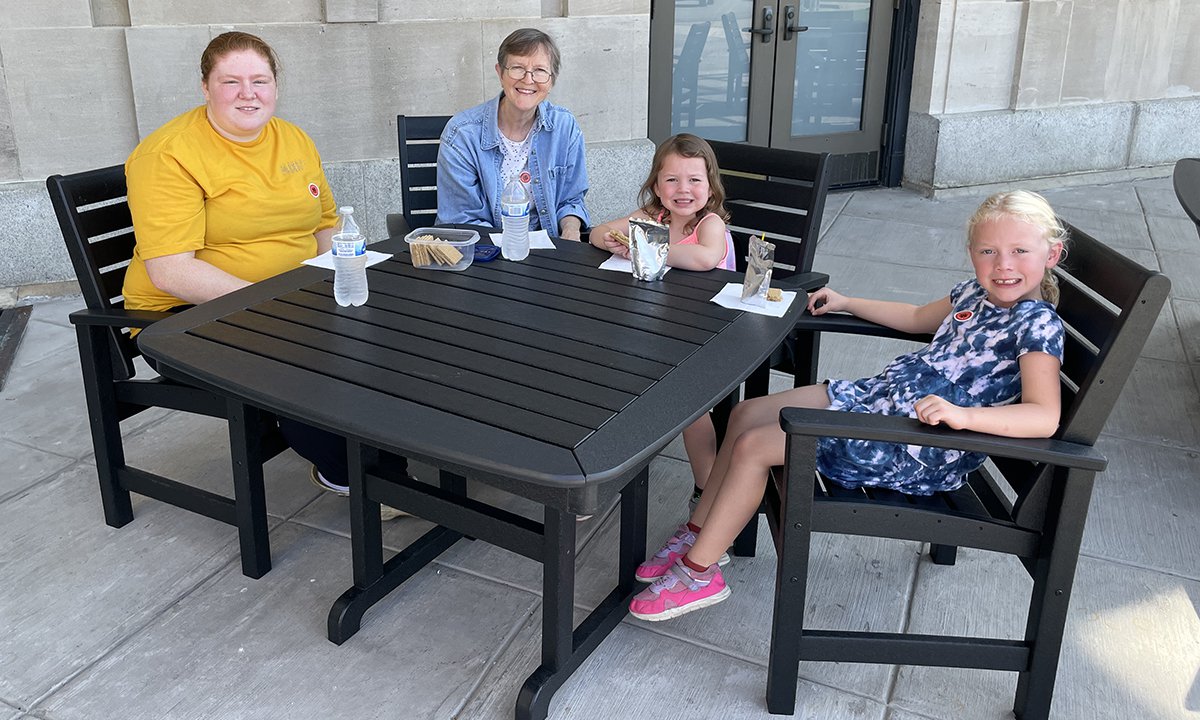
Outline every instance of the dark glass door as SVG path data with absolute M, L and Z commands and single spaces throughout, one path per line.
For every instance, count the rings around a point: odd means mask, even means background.
M 894 0 L 665 0 L 652 3 L 650 125 L 652 139 L 658 140 L 677 132 L 692 132 L 706 138 L 833 153 L 833 176 L 839 184 L 875 182 L 878 178 Z

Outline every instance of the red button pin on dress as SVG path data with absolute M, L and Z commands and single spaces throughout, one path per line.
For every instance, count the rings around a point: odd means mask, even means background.
M 520 183 L 526 184 L 530 183 L 531 179 L 531 174 L 527 171 L 522 171 L 519 176 Z
M 311 182 L 308 186 L 308 190 L 314 198 L 319 197 L 320 193 L 320 190 L 317 184 Z
M 954 319 L 960 322 L 964 322 L 968 320 L 973 316 L 973 312 L 970 310 L 963 310 L 954 314 Z

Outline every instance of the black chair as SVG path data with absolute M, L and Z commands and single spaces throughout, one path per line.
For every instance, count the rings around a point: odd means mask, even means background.
M 775 245 L 775 261 L 772 273 L 772 283 L 788 289 L 812 291 L 828 284 L 828 275 L 811 271 L 829 185 L 829 154 L 780 149 L 709 140 L 716 154 L 726 197 L 725 204 L 731 215 L 729 226 L 734 243 L 738 271 L 745 271 L 749 237 L 763 235 Z M 746 398 L 768 394 L 771 368 L 794 374 L 794 386 L 816 383 L 816 358 L 819 351 L 819 335 L 793 332 L 765 364 L 752 374 L 744 384 Z M 734 542 L 734 554 L 745 557 L 755 555 L 758 520 L 756 515 Z M 714 408 L 714 424 L 720 442 L 723 437 L 729 414 L 738 398 L 736 392 Z
M 772 275 L 773 284 L 789 289 L 809 291 L 825 286 L 829 279 L 827 274 L 812 271 L 829 183 L 829 154 L 772 148 L 709 140 L 718 160 L 722 183 L 726 192 L 726 207 L 731 215 L 729 226 L 734 242 L 738 270 L 745 271 L 749 237 L 763 235 L 775 245 L 775 260 Z M 794 333 L 771 361 L 771 367 L 794 373 L 797 354 L 803 359 L 799 364 L 812 373 L 796 377 L 795 386 L 815 383 L 815 364 L 806 359 L 816 354 L 817 346 L 809 347 L 811 337 Z M 765 369 L 747 381 L 747 396 L 766 394 L 768 377 Z
M 123 165 L 65 176 L 57 175 L 47 178 L 47 189 L 87 307 L 69 316 L 75 326 L 105 519 L 111 527 L 122 527 L 134 519 L 130 493 L 135 492 L 238 527 L 243 574 L 259 578 L 271 568 L 262 464 L 286 447 L 272 417 L 225 401 L 209 391 L 158 377 L 138 377 L 134 361 L 140 353 L 127 328 L 145 328 L 169 313 L 125 310 L 121 293 L 125 273 L 135 246 Z M 233 498 L 218 495 L 126 464 L 120 421 L 155 406 L 228 419 L 233 460 Z
M 402 209 L 402 214 L 389 214 L 386 219 L 389 236 L 394 237 L 405 235 L 414 228 L 434 225 L 437 213 L 437 157 L 440 145 L 440 136 L 451 116 L 413 116 L 397 115 L 397 123 Z
M 1200 158 L 1185 158 L 1179 160 L 1175 165 L 1173 175 L 1173 185 L 1177 198 L 1185 212 L 1192 220 L 1200 234 Z
M 1048 717 L 1074 574 L 1095 474 L 1106 467 L 1106 459 L 1093 448 L 1168 295 L 1171 282 L 1162 274 L 1147 269 L 1071 227 L 1070 255 L 1059 273 L 1062 294 L 1058 309 L 1068 329 L 1062 377 L 1062 424 L 1053 439 L 1018 439 L 925 426 L 914 419 L 796 408 L 783 409 L 780 423 L 788 435 L 786 467 L 768 482 L 766 501 L 778 562 L 767 688 L 767 707 L 771 713 L 793 713 L 799 660 L 947 666 L 1019 672 L 1014 711 L 1020 720 L 1043 720 Z M 812 532 L 828 532 L 929 542 L 934 563 L 953 564 L 959 545 L 1017 556 L 1034 581 L 1023 640 L 806 629 L 803 622 L 811 536 Z M 971 474 L 962 489 L 925 498 L 878 490 L 849 490 L 818 477 L 814 492 L 815 444 L 817 436 L 849 437 L 987 452 L 994 464 Z M 886 330 L 855 318 L 808 315 L 799 325 L 803 331 L 890 335 Z

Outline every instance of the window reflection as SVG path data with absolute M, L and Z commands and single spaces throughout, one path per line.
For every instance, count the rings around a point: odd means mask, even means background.
M 747 137 L 748 92 L 750 62 L 749 35 L 741 29 L 750 27 L 753 8 L 753 0 L 675 0 L 674 69 L 672 91 L 672 133 L 691 132 L 705 138 L 732 141 L 744 141 Z
M 861 130 L 870 9 L 870 0 L 801 0 L 798 24 L 810 28 L 805 32 L 797 34 L 797 47 L 791 133 L 793 137 L 851 132 Z

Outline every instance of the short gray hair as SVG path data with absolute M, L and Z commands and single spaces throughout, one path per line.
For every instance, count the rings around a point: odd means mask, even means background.
M 545 50 L 550 57 L 551 65 L 550 70 L 554 79 L 558 77 L 561 65 L 561 54 L 554 40 L 544 32 L 533 28 L 521 28 L 508 35 L 501 44 L 498 51 L 497 62 L 502 68 L 506 66 L 507 59 L 510 55 L 519 56 L 530 56 L 539 49 Z

